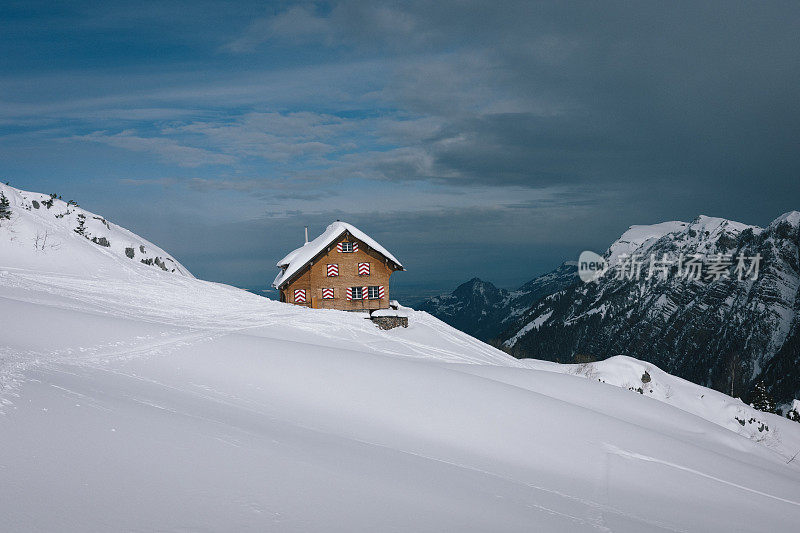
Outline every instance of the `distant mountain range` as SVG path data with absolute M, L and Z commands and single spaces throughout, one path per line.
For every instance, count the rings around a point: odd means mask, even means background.
M 498 288 L 490 282 L 474 278 L 460 285 L 450 294 L 432 297 L 419 304 L 416 308 L 429 312 L 447 323 L 480 339 L 489 342 L 497 338 L 506 330 L 513 326 L 530 309 L 532 305 L 543 297 L 555 293 L 580 282 L 577 276 L 577 262 L 569 262 L 546 274 L 535 278 L 513 291 Z
M 430 298 L 418 307 L 462 330 L 498 346 L 517 357 L 566 362 L 601 360 L 621 354 L 652 362 L 672 374 L 733 395 L 747 397 L 756 382 L 763 380 L 772 394 L 783 402 L 800 396 L 800 212 L 793 211 L 776 218 L 766 229 L 719 218 L 701 216 L 690 222 L 671 222 L 630 228 L 602 254 L 610 269 L 595 282 L 585 283 L 578 278 L 576 264 L 564 264 L 548 274 L 535 278 L 515 291 L 507 291 L 475 278 L 459 286 L 452 294 Z M 707 270 L 697 279 L 679 276 L 677 259 L 684 257 L 683 272 L 695 253 L 705 261 L 729 259 L 724 275 L 717 279 Z M 750 274 L 739 280 L 736 270 L 738 256 L 748 258 L 747 267 L 751 268 L 755 256 L 761 256 L 757 280 Z M 639 279 L 619 273 L 632 266 L 630 257 L 645 259 Z M 649 268 L 651 254 L 657 259 L 672 258 L 672 265 Z

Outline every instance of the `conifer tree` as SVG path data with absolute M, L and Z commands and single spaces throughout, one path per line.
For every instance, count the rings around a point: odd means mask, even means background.
M 762 380 L 756 383 L 752 399 L 751 406 L 761 411 L 775 413 L 775 405 L 774 401 L 768 392 L 765 384 Z
M 8 199 L 3 192 L 0 192 L 0 220 L 6 219 L 10 219 L 11 213 L 10 207 L 10 203 Z

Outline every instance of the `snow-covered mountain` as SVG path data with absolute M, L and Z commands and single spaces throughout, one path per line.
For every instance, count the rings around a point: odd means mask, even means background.
M 48 226 L 62 246 L 51 253 L 30 253 L 18 241 L 39 223 L 19 201 L 0 226 L 0 531 L 553 531 L 793 531 L 800 518 L 800 463 L 791 457 L 800 447 L 800 424 L 747 407 L 739 401 L 671 376 L 651 364 L 624 357 L 582 366 L 516 359 L 422 312 L 409 310 L 409 327 L 383 331 L 359 314 L 297 307 L 272 301 L 233 287 L 166 272 L 112 251 L 119 232 L 104 234 L 113 246 L 103 247 L 75 233 L 72 224 Z M 75 261 L 88 261 L 87 269 L 73 268 Z M 131 233 L 127 238 L 152 246 Z
M 139 264 L 171 273 L 192 277 L 191 273 L 169 254 L 152 243 L 107 220 L 102 216 L 82 209 L 75 202 L 62 200 L 54 194 L 50 195 L 19 190 L 8 185 L 0 184 L 0 193 L 6 197 L 13 215 L 9 220 L 0 220 L 4 235 L 0 242 L 0 257 L 13 257 L 15 264 L 39 267 L 43 262 L 49 264 L 53 272 L 85 273 L 105 270 L 118 271 L 121 262 L 125 267 L 138 268 Z
M 452 326 L 481 340 L 491 341 L 515 323 L 540 298 L 579 283 L 577 276 L 577 266 L 573 261 L 563 264 L 553 271 L 535 278 L 513 291 L 498 288 L 490 282 L 474 278 L 457 287 L 452 293 L 429 298 L 417 306 L 420 310 L 428 312 Z
M 509 291 L 498 288 L 490 282 L 483 281 L 478 278 L 473 278 L 457 287 L 451 294 L 435 296 L 424 301 L 416 307 L 421 310 L 428 312 L 452 326 L 482 340 L 488 340 L 496 337 L 504 329 L 501 325 L 502 320 L 505 315 L 504 311 L 509 300 Z
M 764 379 L 773 394 L 783 400 L 790 400 L 800 393 L 800 213 L 795 211 L 780 216 L 765 229 L 723 219 L 701 216 L 690 223 L 668 222 L 651 226 L 634 226 L 611 245 L 604 255 L 611 268 L 597 282 L 577 284 L 543 298 L 499 338 L 504 348 L 516 356 L 571 362 L 576 358 L 603 359 L 620 353 L 652 362 L 671 373 L 718 390 L 746 396 L 755 381 Z M 761 256 L 760 270 L 755 281 L 748 276 L 741 282 L 736 276 L 694 279 L 675 275 L 677 266 L 672 264 L 669 276 L 657 273 L 648 279 L 646 262 L 640 278 L 618 279 L 622 260 L 634 254 L 641 258 L 684 257 L 699 254 L 706 258 L 721 254 L 749 257 Z

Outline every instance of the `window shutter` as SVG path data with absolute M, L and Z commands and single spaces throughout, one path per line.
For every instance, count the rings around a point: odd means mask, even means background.
M 384 299 L 385 297 L 385 290 L 384 286 L 379 286 L 378 293 L 379 291 L 379 297 L 380 299 Z
M 322 291 L 322 298 L 325 299 L 333 299 L 334 297 L 334 289 L 332 288 L 323 288 Z
M 352 289 L 351 287 L 347 287 L 346 292 L 346 299 L 349 300 L 353 300 Z
M 342 253 L 343 251 L 343 246 L 342 242 L 338 242 L 340 243 L 337 243 L 337 252 Z
M 358 250 L 358 244 L 357 242 L 353 242 L 352 248 L 353 252 L 357 252 Z
M 327 264 L 327 276 L 330 277 L 338 276 L 339 275 L 339 271 L 338 264 Z
M 360 262 L 362 263 L 358 263 L 358 275 L 361 276 L 366 276 L 370 275 L 370 263 L 368 262 Z
M 306 291 L 303 289 L 295 289 L 294 292 L 294 302 L 297 303 L 305 303 L 307 302 L 306 297 Z
M 368 286 L 364 286 L 363 288 L 362 286 L 362 299 L 368 299 Z

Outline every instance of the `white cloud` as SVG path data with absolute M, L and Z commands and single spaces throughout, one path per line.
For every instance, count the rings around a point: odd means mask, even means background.
M 258 45 L 271 39 L 277 39 L 289 40 L 296 43 L 312 40 L 329 40 L 334 32 L 329 20 L 315 15 L 309 8 L 302 6 L 294 6 L 276 16 L 258 19 L 252 22 L 241 35 L 222 46 L 223 50 L 234 53 L 254 52 Z
M 336 151 L 342 135 L 354 127 L 353 123 L 331 115 L 303 112 L 281 114 L 273 112 L 261 113 L 254 112 L 230 119 L 211 121 L 197 121 L 164 129 L 163 134 L 188 134 L 201 136 L 204 140 L 223 152 L 236 155 L 262 158 L 273 161 L 286 162 L 297 157 L 319 156 Z
M 237 161 L 236 157 L 199 148 L 183 145 L 172 139 L 161 137 L 141 137 L 129 131 L 125 131 L 110 135 L 105 132 L 95 132 L 87 135 L 72 137 L 73 140 L 96 142 L 133 151 L 151 153 L 157 155 L 164 160 L 185 167 L 196 167 L 208 165 L 232 165 Z
M 320 43 L 330 46 L 341 45 L 351 45 L 373 47 L 377 45 L 408 46 L 413 42 L 418 44 L 429 38 L 429 32 L 419 24 L 417 17 L 408 11 L 372 2 L 346 2 L 338 2 L 324 17 L 308 6 L 293 6 L 278 14 L 255 20 L 239 35 L 222 46 L 222 50 L 232 53 L 246 53 L 255 51 L 261 44 L 270 41 L 279 41 L 293 44 Z

